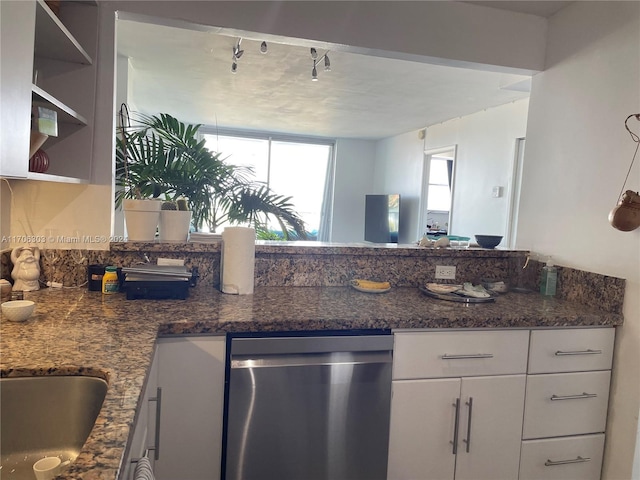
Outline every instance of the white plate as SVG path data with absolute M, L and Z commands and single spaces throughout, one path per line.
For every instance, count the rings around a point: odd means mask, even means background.
M 455 292 L 462 289 L 464 285 L 450 284 L 427 283 L 425 286 L 427 290 L 428 290 L 434 293 L 441 294 L 446 294 Z

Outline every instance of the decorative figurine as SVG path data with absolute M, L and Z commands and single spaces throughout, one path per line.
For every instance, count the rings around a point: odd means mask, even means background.
M 39 262 L 40 254 L 38 247 L 17 247 L 12 250 L 11 259 L 14 265 L 11 275 L 14 280 L 13 290 L 32 291 L 39 290 L 40 286 L 39 284 L 40 270 Z

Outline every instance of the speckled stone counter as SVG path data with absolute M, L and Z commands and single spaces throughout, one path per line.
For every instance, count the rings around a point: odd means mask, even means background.
M 509 293 L 498 298 L 495 303 L 467 305 L 428 298 L 416 288 L 394 288 L 385 294 L 366 294 L 347 287 L 258 287 L 252 296 L 225 295 L 212 288 L 195 288 L 188 300 L 126 300 L 123 294 L 106 296 L 83 289 L 44 290 L 24 294 L 37 303 L 36 314 L 25 323 L 0 322 L 1 376 L 84 374 L 101 376 L 109 381 L 109 388 L 104 404 L 95 426 L 81 454 L 60 479 L 116 479 L 134 420 L 137 406 L 158 335 L 191 334 L 221 334 L 225 332 L 391 328 L 481 328 L 619 325 L 623 322 L 621 314 L 595 310 L 582 304 L 555 299 L 546 299 L 535 293 Z

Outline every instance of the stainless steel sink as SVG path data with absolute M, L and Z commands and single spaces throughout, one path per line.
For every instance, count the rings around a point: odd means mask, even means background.
M 88 437 L 102 406 L 108 387 L 107 382 L 99 378 L 84 376 L 40 376 L 36 377 L 4 378 L 0 379 L 0 477 L 4 480 L 34 479 L 33 463 L 46 456 L 57 456 L 64 460 L 75 460 Z

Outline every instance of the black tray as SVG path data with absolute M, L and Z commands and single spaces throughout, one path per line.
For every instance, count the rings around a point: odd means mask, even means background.
M 489 292 L 491 296 L 483 298 L 469 297 L 459 295 L 455 293 L 451 293 L 441 294 L 433 292 L 423 287 L 419 287 L 419 290 L 426 295 L 433 298 L 449 301 L 468 304 L 471 303 L 485 303 L 494 302 L 496 297 Z

